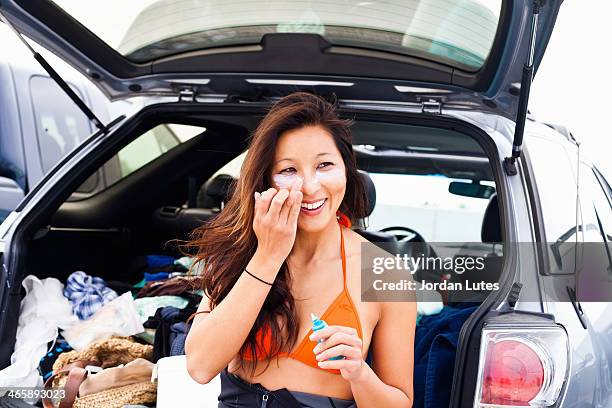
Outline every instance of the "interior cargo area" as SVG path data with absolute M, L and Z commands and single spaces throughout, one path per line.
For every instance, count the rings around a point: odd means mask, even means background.
M 55 278 L 64 284 L 76 270 L 100 279 L 119 296 L 129 291 L 133 300 L 159 296 L 156 291 L 143 291 L 143 285 L 180 277 L 186 280 L 190 262 L 189 256 L 179 251 L 175 239 L 186 240 L 194 228 L 215 217 L 232 197 L 232 190 L 251 134 L 262 116 L 263 110 L 228 110 L 209 112 L 195 106 L 161 110 L 148 109 L 133 119 L 124 134 L 107 143 L 81 167 L 76 169 L 71 187 L 58 202 L 49 202 L 16 237 L 21 241 L 21 251 L 11 273 L 15 278 L 6 314 L 12 316 L 2 335 L 2 345 L 15 344 L 20 306 L 26 292 L 20 283 L 30 274 L 39 279 Z M 355 119 L 352 127 L 355 155 L 367 187 L 370 204 L 369 215 L 354 227 L 371 242 L 383 243 L 396 254 L 411 254 L 419 247 L 423 253 L 458 257 L 483 257 L 487 264 L 485 280 L 497 281 L 503 265 L 503 232 L 491 153 L 483 137 L 462 132 L 449 124 L 437 124 L 434 119 L 343 113 Z M 458 298 L 443 291 L 439 293 L 439 303 L 420 308 L 415 343 L 414 406 L 448 405 L 453 379 L 454 355 L 462 325 L 489 293 L 482 290 L 474 299 Z M 160 316 L 162 306 L 154 309 L 141 307 L 141 323 L 148 323 L 147 335 L 130 337 L 139 344 L 153 346 L 152 362 L 181 352 L 171 345 L 176 336 Z M 201 295 L 196 284 L 181 291 L 164 292 L 186 299 L 182 307 L 166 304 L 179 310 L 171 323 L 185 322 L 183 335 L 188 331 L 187 316 L 197 308 Z M 438 282 L 459 277 L 432 266 L 419 270 L 416 275 L 417 281 Z M 0 355 L 0 368 L 10 365 L 10 353 Z M 56 342 L 47 344 L 50 351 Z

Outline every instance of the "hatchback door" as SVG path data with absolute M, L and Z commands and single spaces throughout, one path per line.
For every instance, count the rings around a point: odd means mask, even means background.
M 90 77 L 112 99 L 145 94 L 177 94 L 185 87 L 197 94 L 225 94 L 240 90 L 269 89 L 280 83 L 295 86 L 332 86 L 339 97 L 346 99 L 402 101 L 435 95 L 454 102 L 494 111 L 515 120 L 523 65 L 529 57 L 529 43 L 534 34 L 536 39 L 533 62 L 536 68 L 545 50 L 561 1 L 525 0 L 335 0 L 323 2 L 270 0 L 244 0 L 236 3 L 219 0 L 117 0 L 95 3 L 66 0 L 1 0 L 0 10 L 18 29 L 62 57 Z M 368 86 L 364 79 L 388 80 L 376 87 Z M 533 11 L 538 15 L 537 32 L 531 33 Z

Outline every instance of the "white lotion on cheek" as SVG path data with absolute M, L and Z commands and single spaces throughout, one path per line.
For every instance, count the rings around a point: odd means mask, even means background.
M 302 177 L 296 174 L 276 174 L 272 176 L 275 187 L 281 189 L 290 189 L 294 181 L 298 179 L 303 179 Z
M 320 182 L 327 182 L 331 181 L 335 182 L 343 180 L 344 174 L 343 169 L 339 168 L 329 169 L 330 170 L 321 169 L 316 171 L 316 179 Z

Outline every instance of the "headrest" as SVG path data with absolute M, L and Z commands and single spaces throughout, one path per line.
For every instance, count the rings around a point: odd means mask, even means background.
M 360 170 L 358 171 L 362 178 L 365 189 L 367 199 L 368 203 L 365 217 L 370 216 L 374 209 L 376 204 L 376 189 L 374 183 L 367 172 Z
M 484 214 L 481 230 L 481 238 L 482 242 L 503 242 L 501 230 L 499 206 L 496 192 L 491 197 Z
M 233 183 L 235 179 L 231 176 L 226 174 L 219 174 L 205 183 L 199 191 L 197 199 L 197 206 L 200 208 L 221 208 L 221 202 L 227 202 L 231 196 Z

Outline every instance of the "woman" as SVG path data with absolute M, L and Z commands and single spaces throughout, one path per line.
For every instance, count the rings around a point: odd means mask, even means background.
M 220 373 L 222 387 L 218 407 L 301 407 L 410 407 L 412 402 L 413 345 L 416 314 L 414 303 L 360 303 L 360 251 L 363 238 L 349 228 L 352 221 L 363 216 L 366 207 L 364 187 L 357 170 L 347 121 L 339 119 L 334 106 L 321 98 L 307 93 L 293 93 L 276 103 L 255 130 L 233 197 L 213 222 L 198 229 L 191 244 L 198 247 L 197 260 L 204 262 L 203 289 L 207 296 L 198 309 L 185 344 L 188 371 L 197 382 L 206 383 Z M 329 327 L 312 333 L 311 313 L 326 321 Z M 363 360 L 372 348 L 372 368 Z

